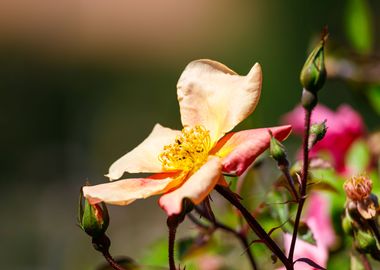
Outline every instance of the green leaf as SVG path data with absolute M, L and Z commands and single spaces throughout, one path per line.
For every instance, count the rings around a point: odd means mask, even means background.
M 370 87 L 369 88 L 367 92 L 368 99 L 373 108 L 376 112 L 376 113 L 380 115 L 380 85 L 374 85 Z
M 299 230 L 298 233 L 298 237 L 304 241 L 309 243 L 313 245 L 316 245 L 316 241 L 312 232 L 306 223 L 302 222 L 300 222 Z
M 308 191 L 312 191 L 310 190 L 317 191 L 327 191 L 335 193 L 338 193 L 338 189 L 328 182 L 322 180 L 318 180 L 314 178 L 310 180 L 309 179 L 308 190 Z
M 351 146 L 346 156 L 346 164 L 353 172 L 353 174 L 361 173 L 367 170 L 368 166 L 370 162 L 370 155 L 368 147 L 364 140 L 358 140 Z
M 373 45 L 373 27 L 372 22 L 373 20 L 369 5 L 367 0 L 348 0 L 346 8 L 345 19 L 346 34 L 347 34 L 349 40 L 354 48 L 359 53 L 365 54 L 369 53 L 372 49 Z

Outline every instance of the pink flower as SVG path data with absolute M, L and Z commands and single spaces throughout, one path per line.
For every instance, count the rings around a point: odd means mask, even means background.
M 321 151 L 326 151 L 331 154 L 334 167 L 335 167 L 338 172 L 343 173 L 347 171 L 345 164 L 345 157 L 350 147 L 354 141 L 363 136 L 364 132 L 364 125 L 361 116 L 348 105 L 341 105 L 335 112 L 324 106 L 319 104 L 312 112 L 312 124 L 321 122 L 327 120 L 326 126 L 327 124 L 328 129 L 324 139 L 317 143 L 312 149 L 310 153 L 311 156 L 316 156 L 317 153 Z M 284 123 L 291 124 L 295 133 L 302 135 L 304 128 L 304 111 L 302 107 L 298 106 L 292 111 L 284 116 Z
M 329 202 L 326 197 L 316 193 L 314 193 L 310 196 L 309 203 L 309 207 L 305 221 L 313 234 L 314 239 L 316 240 L 316 244 L 314 245 L 300 239 L 297 239 L 294 254 L 294 260 L 301 258 L 306 258 L 310 259 L 314 262 L 323 267 L 326 268 L 329 254 L 329 248 L 334 245 L 336 238 L 332 225 L 332 223 L 329 212 Z M 316 269 L 304 262 L 298 261 L 295 265 L 295 270 L 312 270 Z M 292 234 L 286 233 L 284 236 L 284 243 L 287 254 L 289 253 L 290 246 L 292 238 Z
M 255 64 L 246 76 L 240 76 L 224 65 L 218 62 L 210 60 L 197 60 L 190 63 L 183 72 L 177 84 L 177 91 L 182 123 L 184 127 L 182 131 L 169 129 L 157 124 L 149 136 L 138 146 L 111 165 L 107 176 L 112 180 L 121 178 L 124 172 L 135 173 L 145 172 L 154 174 L 146 178 L 131 178 L 94 186 L 83 187 L 84 196 L 92 203 L 106 202 L 111 204 L 126 205 L 137 199 L 144 198 L 158 194 L 163 194 L 159 200 L 159 205 L 165 210 L 168 215 L 179 214 L 182 209 L 182 200 L 187 197 L 195 204 L 202 202 L 217 184 L 226 184 L 222 173 L 230 173 L 241 175 L 260 153 L 269 147 L 270 139 L 268 128 L 248 130 L 226 134 L 253 112 L 259 100 L 261 90 L 262 78 L 261 68 L 259 64 Z M 290 134 L 291 126 L 284 126 L 269 128 L 278 140 L 283 140 Z

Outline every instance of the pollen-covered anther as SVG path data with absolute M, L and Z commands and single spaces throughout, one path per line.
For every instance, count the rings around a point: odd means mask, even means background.
M 372 188 L 372 182 L 367 176 L 363 175 L 358 175 L 360 176 L 354 176 L 345 182 L 344 187 L 346 194 L 348 198 L 354 201 L 358 201 L 362 200 L 366 198 L 371 194 Z
M 186 126 L 182 131 L 181 135 L 177 136 L 177 137 L 173 143 L 164 147 L 163 152 L 159 155 L 159 159 L 162 164 L 164 171 L 185 171 L 189 172 L 197 169 L 203 165 L 207 160 L 208 154 L 210 150 L 211 146 L 210 135 L 208 130 L 201 126 L 197 125 L 197 126 L 191 128 Z

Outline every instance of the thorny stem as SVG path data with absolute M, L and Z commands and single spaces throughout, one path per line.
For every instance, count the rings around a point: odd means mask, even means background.
M 124 268 L 117 264 L 110 254 L 108 250 L 104 249 L 106 250 L 102 250 L 102 253 L 105 259 L 106 259 L 108 263 L 113 269 L 118 270 L 124 270 Z
M 177 219 L 177 216 L 169 216 L 167 220 L 167 224 L 169 229 L 168 252 L 169 262 L 169 266 L 170 270 L 176 270 L 174 255 L 175 241 L 176 231 L 179 223 Z
M 249 243 L 247 239 L 245 234 L 241 231 L 238 231 L 220 222 L 216 219 L 212 220 L 212 219 L 204 215 L 200 208 L 196 206 L 195 205 L 195 209 L 201 216 L 206 218 L 212 224 L 214 228 L 212 229 L 220 229 L 233 235 L 239 240 L 243 247 L 253 270 L 257 270 L 258 269 L 254 258 L 249 246 Z M 202 223 L 191 214 L 188 214 L 188 216 L 192 222 L 194 222 L 196 225 L 205 229 L 210 229 L 208 226 Z
M 303 208 L 306 198 L 306 193 L 308 173 L 309 161 L 309 150 L 308 146 L 310 131 L 311 114 L 312 110 L 306 109 L 305 118 L 305 129 L 303 141 L 303 164 L 301 180 L 300 193 L 300 197 L 296 215 L 294 226 L 293 234 L 288 257 L 290 262 L 293 262 L 294 251 L 297 238 L 298 230 L 299 225 Z
M 266 232 L 262 227 L 246 208 L 242 205 L 237 197 L 227 188 L 220 185 L 216 185 L 215 190 L 219 193 L 240 211 L 243 216 L 251 228 L 255 233 L 280 260 L 283 263 L 287 270 L 293 270 L 293 263 L 286 257 L 284 253 L 268 234 Z

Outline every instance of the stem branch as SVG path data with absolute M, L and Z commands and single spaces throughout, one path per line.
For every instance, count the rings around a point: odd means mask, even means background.
M 310 132 L 311 110 L 306 109 L 305 118 L 305 129 L 303 141 L 303 163 L 301 183 L 300 190 L 300 198 L 297 210 L 294 226 L 293 234 L 288 257 L 289 261 L 293 262 L 294 251 L 297 238 L 298 230 L 299 225 L 303 208 L 306 198 L 306 193 L 308 173 L 309 161 L 309 149 L 308 145 Z
M 243 216 L 251 228 L 255 233 L 280 260 L 283 263 L 287 270 L 294 270 L 293 265 L 291 261 L 286 257 L 284 253 L 279 247 L 266 232 L 257 221 L 246 208 L 242 205 L 237 197 L 227 188 L 220 185 L 216 185 L 215 190 L 219 193 L 240 211 Z
M 124 270 L 124 268 L 117 264 L 110 254 L 108 250 L 102 250 L 102 253 L 104 257 L 107 261 L 108 263 L 113 269 L 118 270 Z

